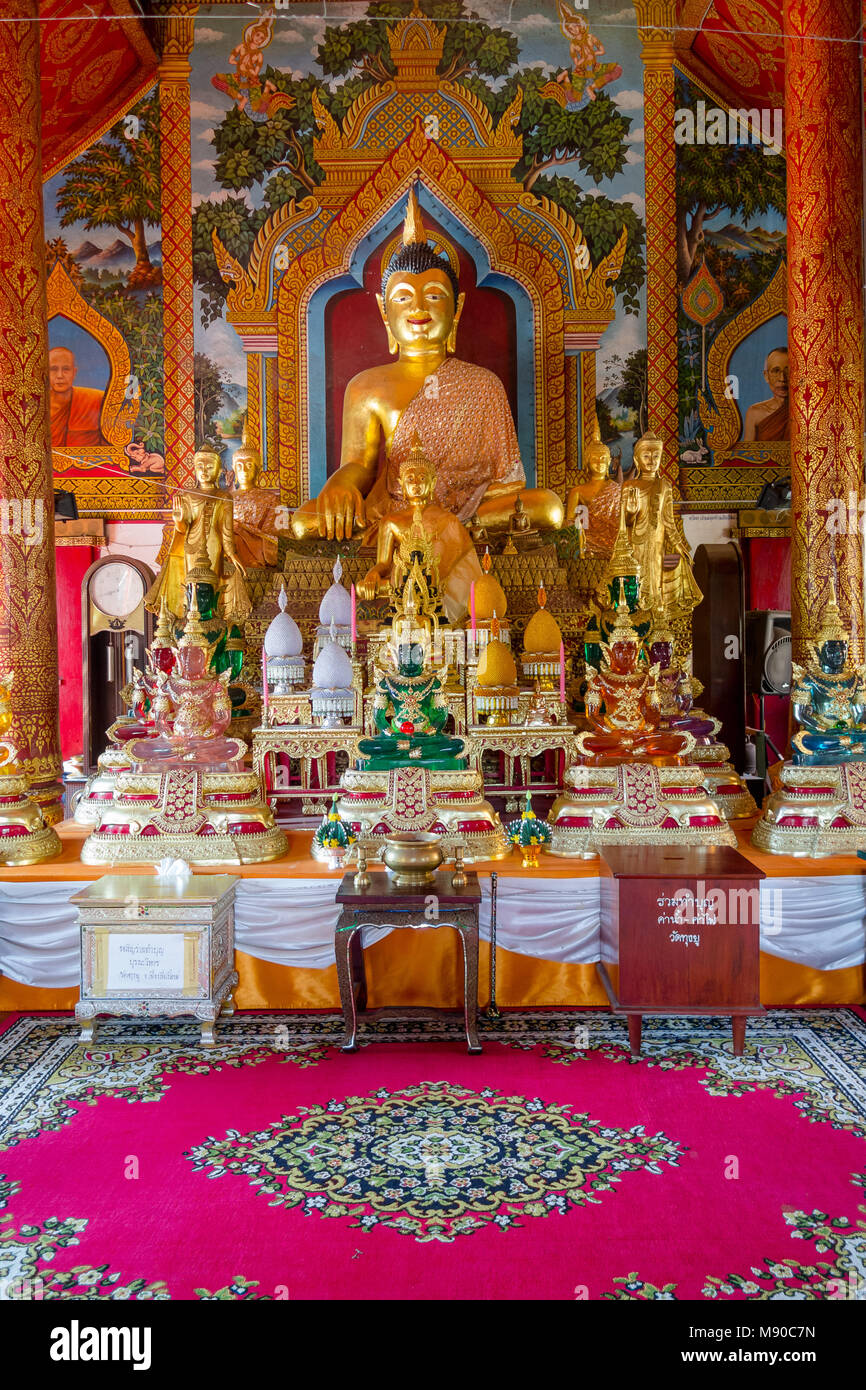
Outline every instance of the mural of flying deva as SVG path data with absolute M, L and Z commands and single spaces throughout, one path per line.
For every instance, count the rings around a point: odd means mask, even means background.
M 636 24 L 613 5 L 594 8 L 592 20 L 564 0 L 545 6 L 518 0 L 501 24 L 502 7 L 449 0 L 357 6 L 348 22 L 304 11 L 214 9 L 197 20 L 192 65 L 193 264 L 196 287 L 196 438 L 239 443 L 241 417 L 288 506 L 315 494 L 339 462 L 339 409 L 346 380 L 387 352 L 370 290 L 405 214 L 407 164 L 413 163 L 425 224 L 457 266 L 471 307 L 461 322 L 459 355 L 499 372 L 509 394 L 528 482 L 564 491 L 575 478 L 598 411 L 605 439 L 620 441 L 627 465 L 638 421 L 644 278 L 642 75 Z M 538 264 L 519 268 L 527 244 Z

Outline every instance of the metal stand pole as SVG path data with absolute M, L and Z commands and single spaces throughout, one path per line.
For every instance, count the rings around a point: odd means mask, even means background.
M 491 876 L 490 958 L 489 973 L 489 992 L 490 996 L 485 1015 L 489 1020 L 498 1020 L 501 1015 L 496 1003 L 496 930 L 497 908 L 497 873 L 493 872 Z

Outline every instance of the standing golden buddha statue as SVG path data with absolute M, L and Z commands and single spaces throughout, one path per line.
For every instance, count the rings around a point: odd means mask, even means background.
M 252 607 L 244 580 L 246 569 L 238 554 L 234 540 L 232 496 L 218 487 L 221 462 L 215 450 L 201 447 L 192 459 L 197 487 L 180 490 L 172 499 L 173 533 L 168 556 L 159 575 L 146 596 L 145 603 L 150 612 L 158 613 L 164 598 L 168 610 L 178 619 L 184 618 L 187 607 L 186 589 L 191 577 L 210 584 L 214 581 L 219 594 L 222 617 L 229 624 L 243 623 Z
M 644 606 L 654 611 L 665 611 L 672 615 L 687 615 L 700 603 L 702 596 L 692 574 L 690 551 L 680 524 L 675 516 L 671 484 L 660 473 L 664 442 L 649 429 L 635 444 L 633 453 L 635 468 L 622 486 L 622 520 L 639 568 Z M 666 568 L 666 557 L 674 558 L 674 568 Z
M 248 442 L 245 424 L 240 448 L 235 453 L 232 464 L 236 487 L 232 494 L 234 539 L 237 552 L 243 565 L 250 567 L 268 567 L 276 565 L 278 556 L 277 509 L 280 500 L 278 491 L 260 486 L 262 463 L 260 452 Z
M 493 372 L 455 357 L 457 330 L 464 303 L 455 267 L 429 245 L 414 192 L 410 193 L 402 243 L 385 268 L 378 303 L 391 355 L 398 360 L 362 371 L 349 382 L 344 396 L 341 465 L 317 496 L 296 510 L 291 523 L 296 539 L 319 536 L 342 540 L 378 522 L 401 502 L 399 475 L 417 434 L 436 474 L 433 502 L 465 523 L 474 517 L 488 530 L 508 528 L 518 494 L 531 526 L 560 529 L 565 514 L 560 498 L 548 489 L 527 488 L 513 420 L 503 384 Z M 379 469 L 380 447 L 384 441 L 386 461 Z

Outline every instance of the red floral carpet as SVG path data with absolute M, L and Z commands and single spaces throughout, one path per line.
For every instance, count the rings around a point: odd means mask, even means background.
M 0 1297 L 30 1296 L 36 1279 L 42 1298 L 135 1299 L 411 1299 L 737 1299 L 863 1297 L 866 1290 L 866 1022 L 852 1010 L 775 1012 L 749 1024 L 746 1057 L 733 1058 L 727 1024 L 717 1020 L 646 1020 L 644 1057 L 629 1058 L 622 1023 L 607 1016 L 552 1012 L 508 1017 L 482 1029 L 483 1056 L 468 1057 L 450 1023 L 387 1022 L 357 1055 L 339 1053 L 340 1022 L 331 1016 L 243 1015 L 224 1023 L 220 1047 L 203 1054 L 192 1027 L 130 1021 L 101 1024 L 97 1045 L 79 1045 L 75 1026 L 66 1018 L 18 1017 L 0 1035 Z

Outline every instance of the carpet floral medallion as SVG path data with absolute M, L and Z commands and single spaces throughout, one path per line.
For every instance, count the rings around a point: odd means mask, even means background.
M 208 1300 L 350 1298 L 705 1300 L 860 1298 L 866 1301 L 866 1022 L 856 1009 L 773 1011 L 749 1024 L 745 1057 L 733 1057 L 727 1023 L 713 1019 L 645 1020 L 643 1056 L 629 1056 L 623 1023 L 599 1012 L 559 1011 L 513 1014 L 481 1025 L 482 1055 L 469 1057 L 452 1022 L 390 1021 L 368 1026 L 358 1054 L 340 1053 L 341 1025 L 332 1015 L 244 1014 L 224 1023 L 217 1048 L 201 1051 L 193 1025 L 129 1020 L 102 1023 L 96 1044 L 81 1045 L 70 1018 L 26 1016 L 10 1020 L 0 1034 L 0 1298 Z

